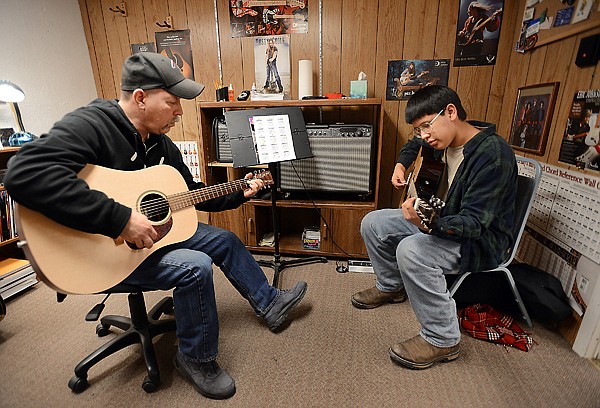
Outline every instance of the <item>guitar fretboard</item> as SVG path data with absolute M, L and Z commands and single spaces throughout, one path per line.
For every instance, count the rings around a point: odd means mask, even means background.
M 241 179 L 200 189 L 183 192 L 168 196 L 167 199 L 172 210 L 175 211 L 192 206 L 199 203 L 215 198 L 227 195 L 234 192 L 242 190 L 248 187 L 248 180 Z

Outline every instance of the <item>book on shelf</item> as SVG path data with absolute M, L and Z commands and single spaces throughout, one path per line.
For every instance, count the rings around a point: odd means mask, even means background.
M 14 202 L 5 189 L 0 192 L 0 241 L 4 241 L 12 239 L 17 237 L 16 226 L 14 216 Z

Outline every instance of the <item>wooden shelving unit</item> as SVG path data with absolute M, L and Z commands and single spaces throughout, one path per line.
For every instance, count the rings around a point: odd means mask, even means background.
M 306 123 L 325 124 L 343 123 L 348 125 L 355 124 L 368 124 L 373 126 L 373 135 L 372 152 L 374 156 L 373 192 L 366 197 L 355 197 L 339 199 L 317 197 L 288 197 L 284 194 L 278 196 L 276 209 L 280 228 L 280 253 L 285 254 L 367 258 L 367 254 L 359 232 L 360 222 L 367 213 L 377 208 L 383 119 L 383 107 L 381 98 L 302 100 L 286 101 L 199 102 L 199 113 L 200 130 L 199 145 L 200 162 L 204 163 L 203 174 L 207 184 L 217 184 L 240 178 L 250 171 L 268 166 L 264 165 L 235 169 L 231 163 L 219 163 L 216 159 L 216 151 L 213 140 L 212 129 L 213 119 L 228 110 L 268 108 L 269 107 L 301 107 Z M 232 231 L 238 235 L 251 251 L 262 253 L 273 253 L 273 248 L 258 245 L 262 238 L 268 233 L 273 231 L 271 201 L 268 197 L 264 199 L 253 199 L 236 210 L 210 214 L 210 223 Z M 302 242 L 302 233 L 305 227 L 319 227 L 321 239 L 320 249 L 304 249 Z

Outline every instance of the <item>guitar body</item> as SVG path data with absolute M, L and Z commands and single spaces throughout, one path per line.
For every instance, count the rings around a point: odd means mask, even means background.
M 434 159 L 433 149 L 429 148 L 422 148 L 420 153 L 422 161 L 418 172 L 415 176 L 415 180 L 414 180 L 417 196 L 421 198 L 426 199 L 436 194 L 444 169 L 444 164 Z
M 179 53 L 174 53 L 169 49 L 165 49 L 161 51 L 162 55 L 172 60 L 186 78 L 192 78 L 192 67 L 186 61 Z
M 404 86 L 408 84 L 411 80 L 414 80 L 420 78 L 425 75 L 429 73 L 429 71 L 424 71 L 413 77 L 412 77 L 409 75 L 401 76 L 399 81 L 402 86 Z
M 435 196 L 440 182 L 444 172 L 444 164 L 434 160 L 433 149 L 422 147 L 414 164 L 412 173 L 408 176 L 407 181 L 408 186 L 405 190 L 406 195 L 401 199 L 404 201 L 410 197 L 416 197 L 414 208 L 421 220 L 421 223 L 424 228 L 430 228 L 430 226 L 435 220 L 445 205 L 443 201 Z
M 52 288 L 62 293 L 87 294 L 100 292 L 114 286 L 122 281 L 153 252 L 170 244 L 183 241 L 191 237 L 196 231 L 198 220 L 193 206 L 170 213 L 166 220 L 152 222 L 158 230 L 168 230 L 161 233 L 162 237 L 149 249 L 132 249 L 127 243 L 119 242 L 103 235 L 85 233 L 62 225 L 53 221 L 41 214 L 21 205 L 16 205 L 16 217 L 19 234 L 27 257 L 39 277 Z M 177 170 L 170 166 L 154 166 L 142 170 L 125 172 L 92 165 L 88 165 L 77 175 L 88 183 L 91 189 L 100 190 L 116 201 L 136 209 L 145 195 L 149 193 L 159 193 L 169 195 L 187 191 L 187 185 Z

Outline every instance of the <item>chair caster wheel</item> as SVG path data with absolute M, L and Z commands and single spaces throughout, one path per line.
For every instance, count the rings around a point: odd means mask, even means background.
M 164 311 L 163 313 L 169 315 L 174 315 L 174 303 L 172 298 L 170 298 L 170 300 L 165 304 Z
M 75 376 L 70 379 L 70 380 L 68 384 L 69 388 L 75 393 L 80 393 L 84 391 L 89 385 L 87 381 L 87 379 L 78 377 L 79 376 Z
M 142 385 L 142 389 L 147 393 L 151 393 L 157 390 L 159 383 L 159 381 L 154 381 L 149 378 L 149 376 L 146 376 L 144 380 Z
M 99 337 L 103 337 L 109 334 L 110 332 L 109 330 L 110 326 L 102 325 L 104 324 L 100 323 L 96 326 L 96 333 L 98 336 Z

